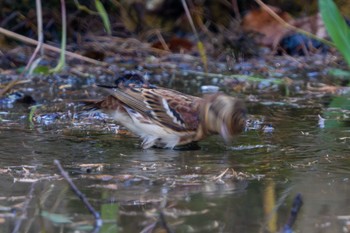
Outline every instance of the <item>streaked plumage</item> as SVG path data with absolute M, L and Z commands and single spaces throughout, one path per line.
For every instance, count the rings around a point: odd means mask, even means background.
M 122 77 L 116 80 L 116 86 L 103 86 L 110 95 L 95 105 L 129 130 L 143 139 L 142 146 L 145 149 L 154 146 L 165 148 L 171 148 L 199 141 L 209 135 L 216 134 L 220 134 L 226 141 L 230 141 L 234 135 L 242 131 L 245 126 L 245 108 L 242 101 L 232 97 L 222 94 L 216 94 L 201 98 L 181 93 L 177 91 L 169 89 L 157 87 L 144 81 L 141 76 L 135 74 L 131 74 Z

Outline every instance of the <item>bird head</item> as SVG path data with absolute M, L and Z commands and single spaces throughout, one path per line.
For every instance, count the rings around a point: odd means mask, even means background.
M 226 143 L 230 142 L 235 135 L 243 131 L 245 127 L 246 111 L 245 105 L 242 100 L 229 96 L 219 93 L 221 94 L 217 94 L 206 96 L 203 103 L 201 113 L 202 124 L 203 132 L 208 135 L 213 134 L 219 134 L 224 139 Z

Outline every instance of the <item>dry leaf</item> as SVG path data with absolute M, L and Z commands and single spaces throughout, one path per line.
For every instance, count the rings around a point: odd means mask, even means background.
M 291 31 L 288 29 L 271 16 L 268 12 L 261 8 L 259 8 L 249 12 L 249 13 L 245 15 L 242 21 L 242 26 L 244 30 L 248 31 L 252 31 L 261 34 L 261 37 L 257 39 L 258 43 L 263 45 L 275 48 L 279 43 L 282 38 Z M 288 23 L 292 23 L 293 19 L 288 13 L 283 11 L 277 7 L 269 6 L 278 16 Z

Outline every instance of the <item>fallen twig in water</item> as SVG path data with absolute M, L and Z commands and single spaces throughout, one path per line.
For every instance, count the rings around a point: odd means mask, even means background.
M 169 227 L 164 216 L 163 212 L 161 211 L 160 210 L 159 217 L 159 222 L 160 226 L 162 226 L 166 232 L 167 233 L 171 233 L 173 232 Z
M 70 178 L 68 174 L 63 168 L 58 160 L 54 160 L 54 163 L 58 168 L 60 170 L 61 174 L 69 184 L 71 188 L 77 196 L 81 199 L 84 204 L 93 215 L 95 218 L 95 228 L 93 232 L 98 232 L 99 228 L 102 226 L 102 222 L 103 223 L 99 212 L 97 212 L 94 208 L 89 202 L 85 196 L 77 187 L 73 182 L 71 178 Z
M 217 176 L 212 179 L 214 180 L 221 180 L 222 177 L 228 172 L 229 168 L 226 168 L 225 171 L 224 171 L 220 174 Z
M 20 215 L 16 221 L 15 226 L 12 232 L 13 233 L 18 233 L 21 226 L 21 225 L 27 214 L 27 210 L 29 207 L 29 205 L 33 197 L 33 195 L 35 188 L 36 182 L 33 182 L 31 185 L 29 193 L 25 200 L 23 204 L 22 212 L 21 217 Z
M 285 233 L 291 233 L 293 232 L 292 227 L 296 220 L 298 214 L 300 210 L 303 203 L 302 197 L 300 193 L 298 193 L 295 197 L 293 202 L 291 212 L 287 222 L 284 226 L 282 232 Z
M 143 229 L 140 233 L 149 233 L 158 232 L 173 233 L 173 232 L 169 227 L 165 219 L 164 215 L 162 211 L 159 212 L 159 217 L 157 221 L 149 225 Z

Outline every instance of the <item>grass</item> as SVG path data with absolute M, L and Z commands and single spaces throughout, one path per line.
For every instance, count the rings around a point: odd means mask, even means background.
M 336 47 L 343 56 L 349 67 L 350 65 L 350 29 L 346 22 L 344 18 L 335 4 L 332 0 L 319 0 L 319 9 L 326 28 L 329 35 L 333 41 Z

